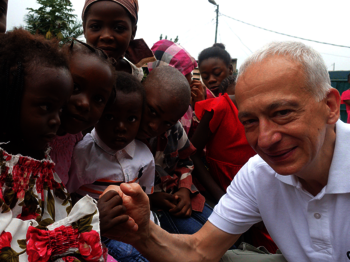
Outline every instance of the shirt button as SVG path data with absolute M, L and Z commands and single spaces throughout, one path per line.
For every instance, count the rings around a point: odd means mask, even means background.
M 314 217 L 317 219 L 320 219 L 321 217 L 322 216 L 318 213 L 314 213 Z

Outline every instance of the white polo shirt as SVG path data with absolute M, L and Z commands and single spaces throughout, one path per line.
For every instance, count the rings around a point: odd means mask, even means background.
M 251 225 L 263 220 L 269 233 L 287 260 L 291 262 L 310 261 L 320 262 L 341 261 L 350 261 L 350 125 L 344 123 L 339 120 L 336 124 L 336 138 L 335 149 L 329 174 L 328 183 L 318 195 L 314 196 L 304 190 L 296 177 L 292 175 L 282 176 L 278 174 L 258 155 L 250 159 L 235 177 L 231 184 L 227 189 L 227 193 L 222 197 L 209 219 L 212 224 L 224 231 L 231 234 L 240 234 L 249 229 Z

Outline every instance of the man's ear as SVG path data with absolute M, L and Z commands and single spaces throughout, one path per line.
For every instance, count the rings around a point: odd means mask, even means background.
M 135 38 L 137 29 L 137 25 L 135 25 L 132 30 L 132 33 L 131 40 L 135 40 L 133 39 Z
M 328 109 L 328 124 L 335 124 L 338 120 L 340 116 L 340 99 L 341 101 L 340 95 L 337 89 L 333 88 L 331 88 L 328 93 L 325 99 Z

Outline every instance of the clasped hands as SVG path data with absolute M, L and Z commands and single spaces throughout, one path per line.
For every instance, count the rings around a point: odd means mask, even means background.
M 121 184 L 121 186 L 109 186 L 100 197 L 97 205 L 99 210 L 101 235 L 108 238 L 131 244 L 139 240 L 146 235 L 148 235 L 149 228 L 150 210 L 149 199 L 140 186 L 136 184 Z

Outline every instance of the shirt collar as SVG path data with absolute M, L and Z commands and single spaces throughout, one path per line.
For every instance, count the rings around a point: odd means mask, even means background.
M 120 150 L 114 150 L 107 146 L 98 135 L 95 129 L 96 128 L 94 128 L 91 133 L 91 135 L 95 143 L 103 150 L 109 154 L 114 155 L 119 151 L 122 151 L 132 158 L 134 157 L 136 146 L 135 140 L 132 140 L 127 146 Z
M 350 165 L 350 161 L 346 161 L 347 157 L 349 153 L 349 148 L 350 142 L 348 142 L 350 137 L 350 125 L 344 123 L 339 119 L 336 124 L 336 138 L 335 145 L 332 162 L 330 167 L 328 180 L 327 184 L 325 188 L 325 193 L 331 194 L 350 193 L 350 182 L 349 175 Z M 274 176 L 282 182 L 296 187 L 301 187 L 301 184 L 295 175 L 282 176 L 276 173 Z

